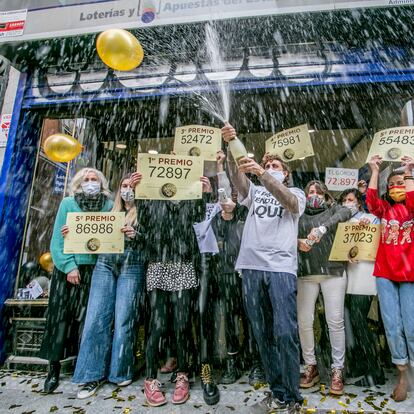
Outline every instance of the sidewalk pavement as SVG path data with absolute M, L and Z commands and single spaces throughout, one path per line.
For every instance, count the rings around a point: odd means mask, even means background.
M 219 385 L 221 396 L 219 404 L 210 407 L 204 403 L 202 392 L 198 378 L 191 388 L 191 397 L 185 404 L 178 406 L 169 403 L 163 407 L 151 408 L 146 404 L 142 389 L 143 379 L 134 382 L 124 389 L 108 383 L 98 390 L 96 395 L 88 399 L 80 400 L 76 398 L 78 386 L 70 382 L 71 376 L 63 376 L 59 388 L 52 395 L 43 395 L 41 392 L 46 373 L 33 373 L 1 370 L 0 375 L 0 413 L 17 414 L 44 414 L 48 413 L 95 414 L 142 414 L 146 413 L 159 414 L 249 414 L 249 407 L 263 398 L 263 392 L 267 390 L 265 386 L 256 390 L 248 384 L 247 376 L 242 377 L 236 384 L 227 386 Z M 329 387 L 318 386 L 303 392 L 305 403 L 303 409 L 303 414 L 320 413 L 332 414 L 359 413 L 383 413 L 414 414 L 414 392 L 404 403 L 395 403 L 390 397 L 395 381 L 391 373 L 387 373 L 387 383 L 381 387 L 367 389 L 346 384 L 345 394 L 340 397 L 332 397 L 327 394 Z M 164 385 L 168 401 L 170 401 L 174 385 L 169 382 L 169 375 L 160 375 L 159 379 Z

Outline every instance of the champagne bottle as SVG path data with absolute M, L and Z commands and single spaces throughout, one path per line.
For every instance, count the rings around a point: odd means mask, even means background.
M 231 152 L 233 157 L 235 160 L 237 164 L 239 164 L 239 160 L 244 157 L 247 157 L 247 152 L 242 142 L 236 136 L 235 138 L 230 141 L 229 140 L 228 146 Z

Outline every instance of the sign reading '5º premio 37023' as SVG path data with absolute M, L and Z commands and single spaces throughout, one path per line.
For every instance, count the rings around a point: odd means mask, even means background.
M 148 154 L 138 154 L 138 169 L 142 174 L 142 179 L 140 183 L 135 189 L 135 196 L 137 199 L 158 200 L 177 200 L 198 199 L 202 197 L 202 185 L 200 179 L 203 174 L 203 159 L 199 157 L 184 156 L 160 154 L 156 155 Z
M 125 212 L 88 212 L 86 213 L 68 213 L 66 223 L 69 228 L 69 232 L 64 239 L 64 254 L 90 254 L 113 253 L 124 253 L 124 234 L 120 230 L 124 226 L 125 216 Z
M 211 161 L 216 161 L 216 154 L 221 148 L 221 129 L 207 126 L 197 125 L 189 125 L 185 126 L 177 127 L 175 131 L 174 149 L 174 153 L 178 155 L 201 156 L 204 160 Z
M 305 124 L 279 132 L 271 137 L 266 142 L 266 152 L 273 155 L 279 155 L 283 160 L 287 162 L 306 157 L 313 156 L 314 154 L 313 148 L 307 124 Z
M 357 260 L 374 261 L 375 259 L 380 239 L 380 224 L 375 224 L 361 225 L 358 223 L 339 223 L 337 229 L 334 242 L 331 251 L 329 259 L 331 261 L 340 261 Z
M 384 161 L 396 162 L 400 161 L 402 157 L 406 155 L 414 158 L 414 127 L 397 127 L 379 131 L 374 135 L 367 159 L 367 163 L 373 155 L 380 155 Z

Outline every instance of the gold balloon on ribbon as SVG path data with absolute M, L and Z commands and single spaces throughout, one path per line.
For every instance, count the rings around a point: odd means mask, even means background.
M 97 52 L 102 61 L 108 66 L 113 69 L 121 71 L 129 71 L 140 65 L 144 56 L 144 52 L 142 47 L 138 40 L 128 31 L 121 29 L 109 29 L 99 34 L 96 43 Z
M 56 162 L 68 162 L 72 160 L 79 155 L 82 149 L 82 145 L 76 139 L 69 135 L 65 134 L 58 133 L 50 136 L 45 140 L 43 145 L 44 151 L 49 159 Z
M 50 252 L 45 252 L 47 253 L 42 254 L 39 259 L 39 263 L 42 268 L 43 269 L 49 273 L 50 273 L 53 271 L 54 265 L 51 254 Z

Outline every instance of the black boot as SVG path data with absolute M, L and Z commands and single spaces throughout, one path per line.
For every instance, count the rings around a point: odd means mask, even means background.
M 248 377 L 249 381 L 249 384 L 254 387 L 255 387 L 262 384 L 266 384 L 266 380 L 265 375 L 260 362 L 254 362 L 253 365 Z
M 58 387 L 59 383 L 60 368 L 61 368 L 60 362 L 52 361 L 51 360 L 49 367 L 49 369 L 47 377 L 45 381 L 44 386 L 43 392 L 47 394 L 52 393 Z
M 220 398 L 220 394 L 217 386 L 214 382 L 212 375 L 212 370 L 210 364 L 202 364 L 201 373 L 201 383 L 203 390 L 203 394 L 204 400 L 207 405 L 213 405 L 218 403 Z
M 236 360 L 233 355 L 227 357 L 226 364 L 226 370 L 223 372 L 220 383 L 223 384 L 232 384 L 236 382 L 240 377 L 241 376 L 236 364 Z

